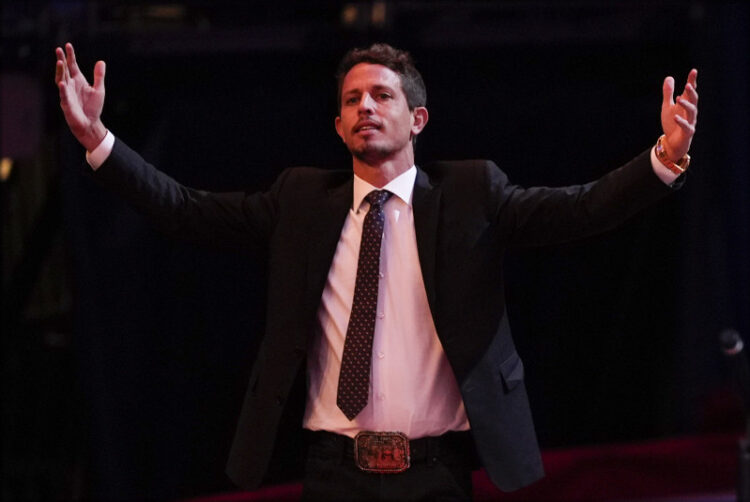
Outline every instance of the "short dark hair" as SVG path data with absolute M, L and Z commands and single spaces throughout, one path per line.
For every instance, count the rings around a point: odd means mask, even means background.
M 410 110 L 415 110 L 413 108 L 426 106 L 426 88 L 422 77 L 416 68 L 410 54 L 406 51 L 400 50 L 384 43 L 376 43 L 365 49 L 354 48 L 348 51 L 340 61 L 336 75 L 338 85 L 337 98 L 337 110 L 341 112 L 341 99 L 343 82 L 346 75 L 356 64 L 363 63 L 380 64 L 390 69 L 399 75 L 402 87 Z

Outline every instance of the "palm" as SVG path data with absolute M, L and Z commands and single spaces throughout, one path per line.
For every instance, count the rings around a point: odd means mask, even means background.
M 84 129 L 90 127 L 92 123 L 99 119 L 104 103 L 104 90 L 98 90 L 89 85 L 82 73 L 79 71 L 77 75 L 73 77 L 70 84 L 65 87 L 65 102 L 62 106 L 64 112 L 67 120 L 71 128 Z
M 104 83 L 105 65 L 103 61 L 97 62 L 94 69 L 94 86 L 90 85 L 78 67 L 72 45 L 66 43 L 65 52 L 60 48 L 56 49 L 57 58 L 55 80 L 58 86 L 60 97 L 60 104 L 69 127 L 78 140 L 88 149 L 95 146 L 103 137 L 106 130 L 101 122 L 100 117 L 103 109 L 105 94 Z
M 665 135 L 665 139 L 672 145 L 678 145 L 691 142 L 691 138 L 687 136 L 681 127 L 676 124 L 674 117 L 675 115 L 679 115 L 687 120 L 686 112 L 676 104 L 674 104 L 663 107 L 661 115 L 661 122 L 663 131 Z
M 697 119 L 697 105 L 698 101 L 697 86 L 697 70 L 690 70 L 684 90 L 677 98 L 677 102 L 673 99 L 674 87 L 674 80 L 671 76 L 665 79 L 663 89 L 663 98 L 661 112 L 661 123 L 665 138 L 666 146 L 674 161 L 684 156 L 689 150 L 694 133 Z

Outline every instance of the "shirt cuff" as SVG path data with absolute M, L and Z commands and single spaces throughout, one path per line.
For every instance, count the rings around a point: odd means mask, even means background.
M 654 172 L 659 179 L 665 184 L 670 185 L 677 179 L 678 175 L 670 170 L 659 161 L 656 155 L 654 146 L 651 150 L 650 155 L 652 167 Z
M 97 170 L 107 159 L 112 151 L 115 139 L 114 135 L 108 130 L 104 138 L 96 148 L 92 152 L 86 151 L 86 160 L 87 162 L 93 170 Z M 652 163 L 654 157 L 652 152 Z

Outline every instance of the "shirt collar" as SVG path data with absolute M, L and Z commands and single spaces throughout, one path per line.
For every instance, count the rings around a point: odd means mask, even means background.
M 380 189 L 389 191 L 404 201 L 407 205 L 411 206 L 414 186 L 417 173 L 416 165 L 412 167 L 392 180 L 383 187 L 379 188 L 372 185 L 355 174 L 353 185 L 353 209 L 356 210 L 360 207 L 364 199 L 371 191 Z

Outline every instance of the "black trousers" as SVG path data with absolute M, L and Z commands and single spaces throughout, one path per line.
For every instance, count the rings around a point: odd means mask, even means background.
M 361 471 L 354 463 L 353 442 L 350 438 L 326 432 L 311 432 L 308 436 L 308 453 L 306 462 L 302 501 L 472 501 L 471 473 L 476 464 L 473 443 L 469 432 L 454 432 L 425 441 L 420 440 L 419 449 L 412 447 L 412 460 L 410 468 L 403 472 L 394 474 L 378 474 Z

